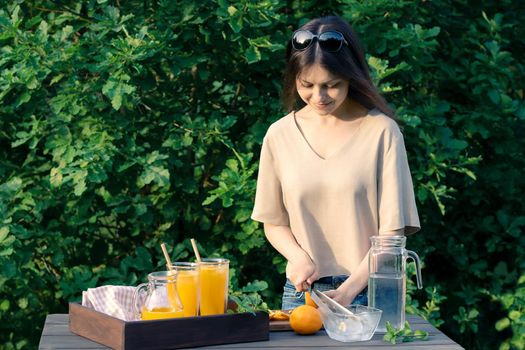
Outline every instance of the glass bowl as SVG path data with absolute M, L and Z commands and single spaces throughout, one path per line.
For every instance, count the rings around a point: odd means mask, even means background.
M 325 307 L 319 307 L 322 316 L 324 327 L 329 337 L 335 340 L 343 342 L 365 341 L 371 339 L 375 332 L 380 320 L 382 312 L 381 310 L 375 308 L 359 305 L 351 305 L 346 308 L 354 314 L 352 315 L 336 311 L 331 311 Z

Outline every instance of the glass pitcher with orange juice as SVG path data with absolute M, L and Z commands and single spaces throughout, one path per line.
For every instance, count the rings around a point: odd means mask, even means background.
M 133 297 L 133 305 L 136 313 L 140 315 L 140 319 L 145 320 L 154 320 L 180 317 L 184 317 L 183 310 L 183 306 L 180 300 L 177 290 L 177 271 L 160 271 L 148 274 L 148 283 L 143 283 L 136 287 Z M 143 296 L 144 292 L 147 295 Z

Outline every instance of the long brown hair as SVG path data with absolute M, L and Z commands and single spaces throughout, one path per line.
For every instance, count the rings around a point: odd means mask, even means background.
M 394 113 L 372 82 L 366 62 L 365 57 L 357 36 L 350 25 L 343 19 L 337 16 L 330 16 L 313 19 L 300 28 L 316 34 L 329 30 L 335 30 L 341 32 L 348 43 L 336 52 L 323 51 L 315 41 L 307 49 L 300 51 L 293 49 L 290 39 L 288 43 L 286 56 L 287 64 L 284 74 L 283 101 L 286 109 L 291 112 L 297 106 L 304 105 L 297 92 L 296 79 L 304 69 L 318 63 L 332 74 L 348 81 L 349 85 L 348 97 L 356 101 L 368 109 L 376 108 L 390 117 L 394 118 Z

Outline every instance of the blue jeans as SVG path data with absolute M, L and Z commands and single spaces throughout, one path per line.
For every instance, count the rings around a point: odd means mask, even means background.
M 283 289 L 282 304 L 282 309 L 285 310 L 293 309 L 305 303 L 304 293 L 298 293 L 289 279 L 287 279 Z M 344 275 L 339 275 L 335 276 L 330 276 L 321 278 L 313 283 L 312 288 L 321 291 L 325 291 L 337 289 L 349 276 Z M 367 294 L 368 290 L 366 286 L 353 300 L 351 304 L 368 305 L 368 299 Z

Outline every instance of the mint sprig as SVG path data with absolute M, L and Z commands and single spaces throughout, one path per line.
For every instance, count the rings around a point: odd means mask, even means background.
M 245 286 L 236 291 L 229 291 L 229 298 L 233 303 L 231 308 L 226 311 L 229 313 L 240 313 L 247 312 L 254 313 L 257 311 L 263 311 L 268 312 L 268 306 L 263 300 L 259 293 L 267 289 L 269 285 L 264 281 L 259 281 L 257 280 L 253 282 L 250 282 Z
M 405 321 L 404 328 L 400 329 L 401 330 L 396 330 L 388 320 L 386 324 L 387 331 L 383 338 L 384 341 L 393 344 L 400 342 L 411 342 L 415 340 L 428 340 L 429 335 L 427 331 L 418 330 L 412 331 L 412 330 L 408 321 Z

